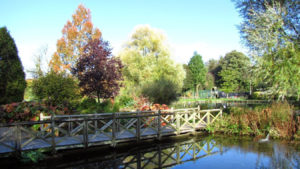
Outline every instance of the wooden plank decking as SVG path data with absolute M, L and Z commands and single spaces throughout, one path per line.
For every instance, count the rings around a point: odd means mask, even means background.
M 75 147 L 82 147 L 86 148 L 90 146 L 99 145 L 107 145 L 116 146 L 119 142 L 136 141 L 138 142 L 144 139 L 154 138 L 159 139 L 164 136 L 175 135 L 179 135 L 183 133 L 195 132 L 200 129 L 205 129 L 206 126 L 222 116 L 222 110 L 218 109 L 205 110 L 201 110 L 198 108 L 191 108 L 189 109 L 166 110 L 158 111 L 128 112 L 92 114 L 82 115 L 62 115 L 52 116 L 49 120 L 34 122 L 24 122 L 9 124 L 0 124 L 0 154 L 43 148 L 50 148 L 54 151 L 58 149 L 69 149 Z

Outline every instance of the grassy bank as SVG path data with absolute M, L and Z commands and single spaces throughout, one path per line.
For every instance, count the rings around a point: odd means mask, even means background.
M 293 114 L 294 108 L 286 102 L 280 103 L 276 103 L 272 103 L 269 107 L 264 108 L 260 107 L 252 109 L 235 107 L 234 108 L 230 108 L 229 113 L 225 113 L 222 119 L 217 121 L 209 126 L 208 127 L 209 132 L 214 133 L 221 133 L 239 135 L 243 135 L 264 136 L 270 133 L 270 137 L 277 138 L 300 139 L 300 116 L 295 117 Z
M 181 98 L 177 101 L 180 102 L 188 102 L 203 101 L 247 101 L 247 99 L 243 98 L 221 98 L 217 99 L 215 98 L 209 99 L 211 98 L 206 99 L 200 98 Z

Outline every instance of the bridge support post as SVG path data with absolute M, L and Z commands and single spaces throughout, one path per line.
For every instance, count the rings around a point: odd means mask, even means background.
M 210 112 L 209 111 L 205 112 L 207 113 L 207 125 L 211 124 L 210 123 Z

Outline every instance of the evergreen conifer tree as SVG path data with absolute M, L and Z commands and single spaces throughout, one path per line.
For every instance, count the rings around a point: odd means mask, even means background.
M 6 27 L 2 27 L 1 29 L 0 27 L 0 104 L 4 104 L 14 102 L 19 102 L 23 100 L 24 95 L 24 91 L 26 87 L 25 74 L 23 70 L 23 67 L 20 58 L 19 59 L 17 48 L 13 38 L 10 35 Z

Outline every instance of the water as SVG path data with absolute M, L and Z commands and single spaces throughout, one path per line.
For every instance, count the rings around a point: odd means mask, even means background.
M 19 165 L 15 168 L 73 168 L 77 169 L 90 168 L 141 168 L 147 169 L 158 168 L 187 169 L 200 168 L 204 168 L 241 169 L 263 169 L 267 168 L 282 169 L 300 169 L 300 142 L 293 142 L 277 141 L 271 140 L 260 144 L 256 139 L 248 137 L 210 136 L 196 135 L 198 136 L 186 136 L 174 139 L 164 140 L 160 142 L 156 141 L 148 141 L 147 143 L 139 145 L 131 144 L 113 149 L 103 149 L 93 148 L 96 150 L 86 152 L 80 151 L 70 151 L 66 153 L 60 152 L 57 158 L 45 161 L 35 165 Z M 11 167 L 17 164 L 10 164 Z

